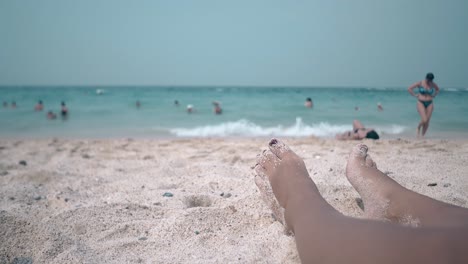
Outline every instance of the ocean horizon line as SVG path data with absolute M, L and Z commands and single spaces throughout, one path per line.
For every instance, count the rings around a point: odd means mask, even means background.
M 126 85 L 74 85 L 68 84 L 70 85 L 0 85 L 0 89 L 23 88 L 29 89 L 52 88 L 59 88 L 68 89 L 72 88 L 87 89 L 93 88 L 94 89 L 115 89 L 124 88 L 147 89 L 149 88 L 154 89 L 228 89 L 298 89 L 304 90 L 311 89 L 321 90 L 325 89 L 329 89 L 370 90 L 400 91 L 404 91 L 408 87 L 384 86 L 379 87 L 367 86 L 266 86 L 260 85 L 256 86 L 240 85 L 239 86 L 233 85 Z M 468 87 L 439 87 L 443 91 L 468 91 Z

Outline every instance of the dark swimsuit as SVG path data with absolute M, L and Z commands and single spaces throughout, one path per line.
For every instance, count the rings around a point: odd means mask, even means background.
M 432 96 L 434 92 L 434 88 L 432 87 L 428 90 L 421 86 L 419 86 L 419 93 L 423 95 L 430 95 Z M 432 103 L 432 100 L 428 101 L 424 101 L 418 100 L 420 102 L 424 105 L 425 108 L 429 107 Z

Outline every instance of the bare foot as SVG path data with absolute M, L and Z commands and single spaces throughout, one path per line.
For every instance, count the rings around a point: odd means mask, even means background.
M 349 157 L 346 172 L 347 178 L 360 195 L 363 201 L 365 214 L 368 218 L 386 220 L 406 225 L 414 226 L 439 227 L 468 227 L 468 209 L 445 203 L 420 194 L 416 193 L 405 188 L 389 177 L 377 169 L 375 164 L 367 153 L 368 149 L 366 145 L 359 144 L 353 148 Z
M 282 142 L 276 139 L 272 139 L 269 143 L 269 150 L 266 150 L 258 156 L 255 168 L 256 175 L 255 182 L 259 189 L 263 199 L 273 212 L 276 219 L 290 229 L 284 216 L 285 208 L 301 194 L 304 187 L 307 188 L 307 193 L 314 193 L 320 196 L 317 188 L 310 178 L 303 160 L 292 151 Z M 309 202 L 314 205 L 314 200 Z
M 372 219 L 385 220 L 406 224 L 417 225 L 416 220 L 405 214 L 399 208 L 401 207 L 394 196 L 405 189 L 378 169 L 375 163 L 367 153 L 369 148 L 363 144 L 358 144 L 353 149 L 349 157 L 346 169 L 346 175 L 351 184 L 358 192 L 363 200 L 364 206 L 365 216 Z
M 257 156 L 257 163 L 255 166 L 255 170 L 256 174 L 254 179 L 256 184 L 260 191 L 261 196 L 263 200 L 272 211 L 274 218 L 282 224 L 286 226 L 284 219 L 284 208 L 281 207 L 274 194 L 270 184 L 269 179 L 265 172 L 265 168 L 261 164 L 266 164 L 269 155 L 274 155 L 270 151 L 264 150 L 263 153 Z

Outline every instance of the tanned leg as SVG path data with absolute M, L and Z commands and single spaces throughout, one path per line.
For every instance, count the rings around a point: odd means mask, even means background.
M 364 125 L 358 120 L 354 120 L 353 123 L 353 130 L 360 129 L 365 129 Z
M 411 228 L 393 224 L 376 221 L 357 219 L 344 216 L 338 212 L 325 201 L 320 194 L 315 184 L 309 176 L 303 161 L 285 145 L 276 139 L 272 139 L 269 144 L 269 150 L 260 155 L 255 166 L 256 173 L 269 180 L 275 197 L 279 205 L 284 208 L 285 219 L 286 223 L 294 233 L 299 254 L 303 263 L 357 263 L 361 264 L 376 263 L 468 263 L 468 250 L 467 245 L 468 229 L 454 228 Z
M 415 226 L 442 227 L 459 227 L 463 226 L 468 227 L 468 209 L 441 202 L 409 190 L 400 185 L 395 181 L 377 169 L 376 165 L 367 153 L 368 149 L 366 145 L 362 144 L 358 144 L 353 149 L 349 157 L 346 170 L 346 175 L 348 179 L 353 186 L 359 193 L 363 199 L 365 212 L 368 218 L 384 220 Z
M 427 120 L 423 127 L 422 133 L 423 137 L 426 133 L 428 129 L 430 120 L 433 112 L 434 107 L 434 103 L 433 103 L 430 105 L 425 109 Z
M 417 110 L 420 115 L 421 119 L 420 123 L 418 124 L 417 131 L 417 136 L 419 137 L 421 134 L 421 128 L 423 128 L 428 119 L 426 113 L 426 109 L 424 105 L 420 102 L 418 100 L 417 105 Z

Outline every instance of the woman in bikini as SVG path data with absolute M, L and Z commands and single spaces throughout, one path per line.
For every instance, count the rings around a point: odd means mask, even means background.
M 366 138 L 371 139 L 375 139 L 375 140 L 379 139 L 379 136 L 375 130 L 371 128 L 365 128 L 363 124 L 358 120 L 354 120 L 353 123 L 353 129 L 352 131 L 348 131 L 341 134 L 337 134 L 334 138 L 341 140 L 361 140 Z
M 417 110 L 421 117 L 421 120 L 417 128 L 417 136 L 424 136 L 429 126 L 429 122 L 434 108 L 433 99 L 439 92 L 439 88 L 437 84 L 433 82 L 434 76 L 431 72 L 426 75 L 426 79 L 415 83 L 408 88 L 408 91 L 412 96 L 417 97 Z M 413 92 L 415 88 L 418 88 L 418 93 Z M 422 133 L 420 132 L 422 127 Z

